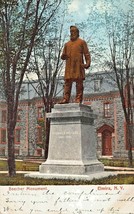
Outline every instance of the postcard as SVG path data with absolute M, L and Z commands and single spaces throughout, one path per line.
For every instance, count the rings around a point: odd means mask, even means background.
M 37 81 L 33 82 L 36 83 L 43 77 L 39 75 L 45 73 L 45 82 L 40 88 L 36 86 L 34 89 L 37 95 L 43 89 L 48 98 L 52 95 L 50 100 L 45 101 L 46 106 L 42 108 L 43 100 L 35 99 L 32 87 L 28 81 L 28 87 L 27 100 L 24 95 L 25 91 L 20 96 L 24 102 L 21 107 L 20 114 L 17 122 L 15 151 L 17 156 L 26 157 L 40 157 L 44 155 L 44 147 L 43 140 L 48 132 L 42 132 L 42 121 L 44 110 L 46 110 L 52 122 L 48 154 L 48 159 L 40 165 L 40 169 L 37 177 L 47 171 L 47 176 L 54 174 L 58 174 L 60 178 L 68 176 L 81 179 L 90 173 L 103 172 L 103 164 L 97 158 L 97 156 L 108 158 L 112 157 L 116 154 L 119 158 L 127 154 L 129 145 L 126 140 L 126 125 L 120 100 L 119 87 L 113 80 L 113 76 L 106 71 L 114 68 L 114 75 L 121 78 L 116 80 L 116 83 L 120 83 L 117 80 L 124 80 L 121 75 L 121 71 L 126 67 L 134 67 L 133 61 L 128 58 L 132 56 L 131 50 L 132 28 L 132 19 L 128 14 L 133 13 L 131 9 L 133 4 L 132 0 L 74 0 L 68 1 L 61 1 L 61 7 L 55 23 L 55 19 L 50 22 L 56 26 L 54 33 L 52 26 L 45 23 L 46 28 L 43 28 L 43 24 L 33 31 L 35 37 L 32 41 L 31 32 L 32 28 L 29 30 L 27 26 L 23 26 L 23 31 L 28 34 L 23 35 L 21 31 L 16 33 L 11 28 L 11 41 L 16 38 L 15 45 L 20 45 L 19 49 L 10 47 L 10 43 L 3 42 L 6 46 L 3 45 L 7 58 L 11 54 L 11 65 L 7 65 L 9 69 L 16 69 L 16 76 L 11 72 L 7 79 L 5 75 L 4 81 L 14 78 L 13 84 L 18 85 L 18 76 L 23 83 L 22 78 L 26 71 L 31 69 L 33 57 L 35 53 L 35 63 L 32 69 L 36 70 L 34 66 L 39 69 Z M 134 214 L 134 185 L 124 185 L 106 185 L 30 185 L 22 186 L 12 185 L 0 186 L 0 214 Z M 1 106 L 0 102 L 0 111 L 3 107 L 4 116 L 1 118 L 5 121 L 0 122 L 0 146 L 1 155 L 7 158 L 6 134 L 6 125 L 2 126 L 6 121 L 5 107 Z M 50 107 L 55 97 L 55 85 L 50 85 L 55 83 L 57 80 L 61 81 L 59 93 L 60 95 L 60 102 L 53 107 L 52 113 L 46 109 Z M 34 6 L 31 6 L 32 11 L 25 15 L 25 20 L 30 26 L 34 13 Z M 36 33 L 40 30 L 48 33 L 41 40 L 42 33 L 36 40 Z M 23 64 L 26 49 L 29 50 L 23 70 L 19 68 Z M 51 7 L 57 2 L 49 0 L 53 3 L 43 7 L 42 13 L 47 8 Z M 59 28 L 63 30 L 64 34 L 57 37 L 51 38 L 52 35 L 57 36 Z M 43 16 L 44 20 L 48 15 L 47 21 L 49 22 L 49 13 L 54 11 L 53 7 L 52 11 L 46 12 Z M 95 125 L 97 131 L 95 136 L 93 124 L 95 118 L 99 118 Z M 61 59 L 65 61 L 64 67 L 58 67 Z M 63 78 L 58 77 L 55 68 L 58 69 Z M 126 27 L 130 26 L 130 34 L 125 34 L 129 28 L 124 29 L 124 25 Z M 60 46 L 58 57 L 53 55 L 57 53 L 57 49 L 53 49 Z M 32 1 L 29 1 L 25 10 L 27 12 Z M 37 18 L 42 9 L 39 9 L 34 18 Z M 31 54 L 32 59 L 28 68 L 28 60 Z M 38 50 L 44 48 L 42 57 Z M 39 45 L 35 52 L 33 45 Z M 34 78 L 36 73 L 29 72 Z M 25 2 L 21 1 L 21 6 L 25 6 Z M 41 1 L 36 1 L 38 9 L 38 3 L 42 5 Z M 61 39 L 65 42 L 60 47 Z M 125 47 L 125 53 L 123 48 L 126 44 L 131 45 Z M 17 91 L 12 84 L 13 92 Z M 60 24 L 59 19 L 66 22 Z M 20 64 L 12 64 L 18 60 Z M 18 19 L 13 17 L 13 23 Z M 124 34 L 126 40 L 121 40 Z M 73 82 L 75 82 L 76 91 L 74 89 Z M 19 36 L 22 40 L 21 44 L 19 42 Z M 44 64 L 41 63 L 43 58 L 45 59 Z M 12 94 L 10 90 L 4 90 L 9 93 Z M 82 55 L 86 56 L 83 62 Z M 8 47 L 11 52 L 7 54 Z M 119 68 L 119 74 L 115 73 Z M 19 71 L 25 71 L 22 75 Z M 37 119 L 37 111 L 40 118 Z M 121 86 L 125 83 L 120 81 Z M 74 100 L 74 93 L 77 93 Z M 38 44 L 38 41 L 43 42 L 43 43 Z M 47 94 L 44 89 L 48 89 Z M 6 83 L 7 87 L 11 84 Z M 0 12 L 0 21 L 2 16 Z M 5 73 L 6 69 L 2 67 Z M 65 76 L 62 74 L 65 70 Z M 65 80 L 63 88 L 63 79 Z M 90 85 L 88 80 L 92 81 Z M 19 16 L 18 20 L 23 17 Z M 7 34 L 3 34 L 8 36 L 9 30 Z M 129 37 L 131 39 L 126 42 Z M 12 54 L 16 54 L 13 58 Z

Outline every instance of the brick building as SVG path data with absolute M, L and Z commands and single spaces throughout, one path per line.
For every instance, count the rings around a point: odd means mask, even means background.
M 97 147 L 97 153 L 99 157 L 103 156 L 126 157 L 128 156 L 128 153 L 126 139 L 126 132 L 125 128 L 126 126 L 120 98 L 118 90 L 116 84 L 113 80 L 113 73 L 104 73 L 99 73 L 90 74 L 86 79 L 85 84 L 83 104 L 91 106 L 94 112 L 97 116 L 97 119 L 95 120 L 95 124 Z M 45 133 L 43 128 L 44 112 L 44 108 L 42 100 L 34 90 L 31 84 L 26 81 L 23 85 L 23 92 L 20 97 L 20 100 L 18 110 L 17 122 L 15 130 L 15 155 L 21 158 L 27 156 L 40 156 L 40 157 L 44 155 L 44 146 Z M 0 156 L 7 156 L 7 147 L 6 114 L 6 103 L 1 95 L 0 110 Z M 58 87 L 60 92 L 58 98 L 59 100 L 62 95 L 63 80 L 61 80 Z M 71 100 L 73 103 L 73 96 L 75 92 L 73 87 Z M 38 82 L 35 81 L 34 83 L 37 89 L 38 87 Z

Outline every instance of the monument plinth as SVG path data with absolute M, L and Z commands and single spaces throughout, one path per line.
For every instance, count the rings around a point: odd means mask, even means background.
M 85 175 L 93 173 L 102 172 L 104 168 L 103 164 L 97 160 L 96 153 L 96 139 L 95 135 L 94 122 L 95 116 L 92 111 L 90 106 L 88 106 L 81 104 L 74 103 L 70 104 L 56 104 L 52 110 L 52 112 L 47 114 L 47 118 L 50 118 L 50 138 L 49 145 L 48 158 L 45 162 L 40 165 L 39 170 L 40 173 L 51 174 L 68 174 Z

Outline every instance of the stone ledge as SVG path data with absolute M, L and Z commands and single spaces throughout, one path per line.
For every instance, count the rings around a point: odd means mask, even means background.
M 86 117 L 93 118 L 95 119 L 96 117 L 94 114 L 86 112 L 74 111 L 75 112 L 72 111 L 68 112 L 70 111 L 67 112 L 63 112 L 65 113 L 59 112 L 57 112 L 47 113 L 47 118 L 67 118 L 72 117 L 70 118 L 75 117 L 81 117 L 79 118 L 83 117 L 88 118 Z
M 34 173 L 25 174 L 25 177 L 39 178 L 48 179 L 55 179 L 70 180 L 77 180 L 75 181 L 81 180 L 86 181 L 90 181 L 94 179 L 99 179 L 106 178 L 110 176 L 116 176 L 119 174 L 115 172 L 104 172 L 92 173 L 88 175 L 70 174 L 72 175 L 64 174 L 56 174 L 58 173 L 52 174 L 47 174 L 36 172 L 32 172 Z
M 63 164 L 62 161 L 57 163 L 58 162 L 48 161 L 47 161 L 43 164 L 39 166 L 39 171 L 40 173 L 51 174 L 56 174 L 54 173 L 63 174 L 79 174 L 81 175 L 93 173 L 100 172 L 104 171 L 104 165 L 100 162 L 96 160 L 92 161 L 86 162 L 86 164 L 82 161 L 80 161 L 76 164 L 77 163 L 73 161 L 69 163 L 68 162 Z
M 76 109 L 80 110 L 80 111 L 84 109 L 84 111 L 93 112 L 93 109 L 92 111 L 91 106 L 83 105 L 85 104 L 73 103 L 70 103 L 66 104 L 55 104 L 53 109 L 51 110 L 55 112 L 55 111 L 59 112 L 57 111 L 63 111 L 64 112 L 70 110 L 68 111 L 76 110 Z
M 59 159 L 54 159 L 50 160 L 52 159 L 47 159 L 46 162 L 43 162 L 42 165 L 51 164 L 60 165 L 64 164 L 62 165 L 73 165 L 71 166 L 80 165 L 89 165 L 101 163 L 101 162 L 96 159 L 95 158 L 94 156 L 92 159 L 88 159 L 82 160 L 83 159 L 78 160 L 74 159 L 76 160 L 66 160 L 62 159 L 58 160 Z

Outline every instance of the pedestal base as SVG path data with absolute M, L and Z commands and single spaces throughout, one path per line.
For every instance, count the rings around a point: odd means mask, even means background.
M 58 174 L 54 173 L 50 174 L 52 173 L 47 174 L 45 173 L 35 172 L 27 174 L 25 174 L 25 177 L 39 178 L 53 180 L 51 179 L 57 180 L 61 179 L 62 180 L 70 180 L 70 181 L 72 180 L 81 181 L 79 180 L 84 181 L 92 181 L 94 179 L 100 179 L 109 177 L 113 176 L 117 176 L 118 173 L 116 172 L 112 172 L 114 171 L 108 172 L 103 171 L 101 172 L 95 172 L 89 175 L 84 174 L 80 175 L 76 174 Z
M 73 104 L 56 104 L 52 110 L 52 113 L 48 113 L 46 117 L 51 119 L 50 128 L 50 136 L 49 147 L 48 158 L 45 162 L 41 164 L 39 168 L 39 172 L 38 176 L 44 174 L 43 178 L 53 177 L 54 179 L 56 175 L 57 178 L 70 177 L 75 177 L 85 176 L 87 177 L 94 174 L 99 173 L 104 173 L 104 167 L 102 163 L 97 160 L 96 153 L 96 136 L 95 132 L 94 123 L 95 116 L 92 112 L 91 107 L 84 105 L 71 103 Z
M 104 169 L 104 167 L 102 163 L 101 163 L 97 160 L 92 160 L 85 163 L 81 161 L 56 161 L 47 160 L 44 164 L 43 162 L 41 166 L 40 164 L 39 171 L 41 173 L 50 174 L 54 173 L 59 174 L 75 174 L 80 175 L 85 174 L 89 174 L 97 172 L 102 172 Z
M 92 111 L 91 107 L 80 104 L 76 104 L 72 103 L 73 104 L 66 104 L 58 105 L 60 104 L 55 105 L 51 113 L 47 114 L 47 117 L 51 119 L 50 131 L 50 135 L 49 152 L 47 161 L 39 167 L 39 172 L 49 174 L 55 173 L 62 174 L 80 174 L 78 175 L 100 172 L 104 170 L 103 164 L 98 161 L 96 157 L 96 142 L 94 126 L 94 120 L 95 116 Z

